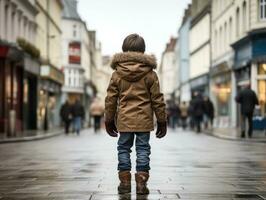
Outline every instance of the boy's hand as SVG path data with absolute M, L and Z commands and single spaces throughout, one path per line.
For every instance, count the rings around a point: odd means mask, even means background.
M 157 138 L 161 138 L 165 136 L 167 132 L 167 126 L 166 122 L 157 122 L 157 127 L 156 136 Z
M 108 121 L 110 122 L 106 121 L 105 123 L 105 127 L 108 134 L 112 137 L 116 137 L 118 136 L 117 132 L 118 133 L 117 129 L 115 125 L 114 121 Z

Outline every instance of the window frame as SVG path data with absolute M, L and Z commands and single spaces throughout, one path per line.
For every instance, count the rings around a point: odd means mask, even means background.
M 259 9 L 258 7 L 259 13 L 258 11 L 259 15 L 259 20 L 262 21 L 266 21 L 266 0 L 259 0 Z

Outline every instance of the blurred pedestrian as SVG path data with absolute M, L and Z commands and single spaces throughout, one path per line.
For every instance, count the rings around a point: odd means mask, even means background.
M 178 104 L 175 103 L 175 101 L 170 101 L 169 110 L 169 124 L 171 128 L 175 129 L 178 124 L 178 122 L 180 115 L 180 110 Z
M 205 104 L 204 108 L 205 122 L 205 128 L 206 128 L 210 127 L 208 125 L 210 124 L 212 128 L 213 124 L 214 114 L 214 106 L 212 102 L 209 97 L 205 96 L 204 99 L 204 106 Z
M 90 107 L 90 113 L 91 115 L 94 119 L 94 128 L 95 134 L 99 129 L 100 131 L 101 123 L 101 119 L 103 115 L 104 111 L 104 107 L 102 105 L 100 101 L 100 99 L 96 98 L 95 98 L 92 103 Z
M 235 99 L 237 103 L 241 104 L 240 105 L 241 115 L 241 137 L 243 138 L 245 137 L 246 127 L 246 121 L 248 121 L 248 127 L 249 125 L 248 131 L 248 135 L 251 139 L 253 131 L 253 123 L 252 121 L 255 105 L 258 105 L 258 99 L 256 93 L 251 89 L 250 88 L 249 84 L 248 86 L 247 86 L 239 92 Z
M 194 115 L 193 110 L 193 98 L 194 98 L 192 95 L 192 99 L 189 103 L 188 110 L 189 124 L 190 129 L 193 130 L 195 125 Z
M 78 98 L 72 107 L 72 111 L 73 119 L 74 130 L 79 136 L 80 132 L 82 125 L 82 120 L 84 120 L 85 116 L 85 112 L 84 108 L 79 99 Z
M 186 102 L 183 101 L 181 105 L 180 104 L 180 108 L 181 124 L 183 129 L 186 129 L 187 125 L 188 109 L 188 104 L 187 106 Z
M 68 134 L 69 133 L 69 129 L 71 122 L 72 119 L 71 106 L 68 101 L 67 99 L 64 104 L 61 106 L 60 111 L 60 115 L 62 120 L 64 124 L 65 132 L 65 134 Z
M 157 65 L 155 57 L 150 55 L 144 54 L 145 50 L 145 43 L 143 38 L 136 34 L 132 34 L 127 36 L 123 43 L 123 53 L 115 54 L 111 63 L 111 67 L 115 70 L 112 75 L 107 91 L 107 95 L 105 101 L 105 120 L 106 130 L 109 135 L 116 138 L 120 132 L 118 143 L 118 165 L 120 184 L 117 191 L 121 194 L 131 192 L 131 162 L 130 157 L 131 149 L 134 143 L 134 138 L 136 137 L 135 143 L 137 155 L 135 181 L 136 179 L 136 190 L 137 194 L 148 194 L 147 182 L 149 178 L 151 145 L 149 143 L 150 137 L 150 133 L 154 128 L 153 115 L 154 111 L 157 119 L 157 129 L 156 134 L 157 138 L 161 138 L 165 136 L 167 131 L 165 105 L 163 95 L 160 91 L 159 82 L 155 69 Z M 117 116 L 117 129 L 115 122 L 115 116 Z
M 191 101 L 193 101 L 192 106 L 193 104 L 193 109 L 192 109 L 193 111 L 195 123 L 197 133 L 200 133 L 201 131 L 201 124 L 203 119 L 204 109 L 204 102 L 201 94 L 197 92 L 195 94 L 195 98 Z

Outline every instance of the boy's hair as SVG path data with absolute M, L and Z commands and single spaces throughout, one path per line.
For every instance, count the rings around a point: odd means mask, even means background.
M 145 51 L 145 42 L 143 38 L 137 34 L 131 34 L 129 35 L 124 39 L 122 47 L 123 52 L 131 51 L 136 52 L 140 52 L 144 53 Z

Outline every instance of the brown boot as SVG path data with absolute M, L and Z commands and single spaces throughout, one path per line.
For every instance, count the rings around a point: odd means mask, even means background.
M 136 190 L 137 194 L 149 194 L 149 189 L 147 187 L 147 182 L 149 178 L 149 173 L 147 172 L 138 172 L 135 174 L 136 186 Z
M 119 175 L 120 185 L 118 187 L 118 193 L 121 194 L 130 193 L 131 191 L 131 175 L 130 171 L 121 171 L 120 173 L 119 171 Z

